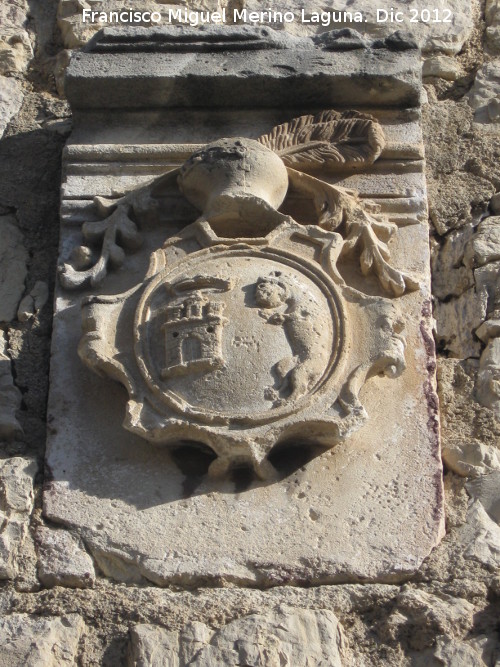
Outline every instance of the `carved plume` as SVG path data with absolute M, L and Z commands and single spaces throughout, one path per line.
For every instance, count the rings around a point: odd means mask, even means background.
M 303 171 L 307 171 L 321 167 L 333 171 L 364 168 L 370 165 L 379 157 L 385 142 L 382 128 L 375 119 L 368 115 L 352 111 L 340 113 L 329 109 L 316 115 L 307 115 L 296 118 L 289 122 L 277 126 L 269 133 L 260 137 L 259 142 L 279 155 L 287 166 Z

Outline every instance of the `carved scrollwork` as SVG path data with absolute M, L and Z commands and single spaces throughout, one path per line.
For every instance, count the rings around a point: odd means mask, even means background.
M 72 254 L 72 263 L 64 264 L 60 271 L 60 280 L 62 285 L 68 289 L 72 289 L 88 285 L 95 286 L 101 283 L 107 274 L 108 266 L 119 268 L 125 260 L 125 250 L 137 250 L 142 244 L 142 239 L 136 225 L 129 216 L 129 207 L 120 203 L 106 219 L 93 222 L 85 222 L 82 228 L 82 236 L 89 245 L 82 245 L 75 248 Z M 92 246 L 100 246 L 100 253 L 98 258 L 95 262 Z
M 102 245 L 97 259 L 89 246 L 77 247 L 70 263 L 61 266 L 61 282 L 68 289 L 98 284 L 106 277 L 108 267 L 120 267 L 125 258 L 124 249 L 133 250 L 140 246 L 140 235 L 136 224 L 158 209 L 155 193 L 165 181 L 177 180 L 179 187 L 188 200 L 203 211 L 199 218 L 210 221 L 233 217 L 247 218 L 255 225 L 257 220 L 271 228 L 286 219 L 277 210 L 282 201 L 281 194 L 275 202 L 272 198 L 281 187 L 284 196 L 290 185 L 312 198 L 316 214 L 316 224 L 325 229 L 339 231 L 344 237 L 343 257 L 359 251 L 362 274 L 375 273 L 384 289 L 396 296 L 418 288 L 417 280 L 391 266 L 387 242 L 398 231 L 371 201 L 361 201 L 357 193 L 334 185 L 306 173 L 321 168 L 332 171 L 366 168 L 378 158 L 384 146 L 384 137 L 380 125 L 370 116 L 356 112 L 325 111 L 315 115 L 305 115 L 278 126 L 255 142 L 239 139 L 216 142 L 193 156 L 179 169 L 165 175 L 114 202 L 108 202 L 96 197 L 96 206 L 106 217 L 101 221 L 84 223 L 81 233 L 90 244 Z M 212 182 L 215 170 L 212 165 L 210 183 L 202 169 L 204 163 L 213 165 L 219 161 L 221 166 L 219 171 L 227 182 Z M 248 177 L 245 182 L 245 191 L 237 188 L 239 164 L 234 165 L 237 160 L 244 162 Z M 270 180 L 274 189 L 269 200 L 261 195 L 262 185 L 259 181 Z M 269 169 L 269 156 L 257 149 L 257 144 L 273 152 L 275 164 Z M 287 173 L 287 182 L 277 186 L 280 162 L 282 171 Z M 259 196 L 252 193 L 252 177 Z M 242 236 L 254 236 L 243 231 Z
M 388 220 L 387 216 L 380 214 L 380 207 L 373 202 L 361 201 L 356 192 L 337 187 L 304 173 L 288 168 L 290 182 L 298 189 L 311 195 L 318 218 L 319 227 L 329 230 L 338 230 L 342 225 L 344 230 L 344 238 L 341 256 L 349 256 L 359 249 L 361 270 L 364 276 L 371 272 L 375 273 L 384 289 L 396 296 L 400 296 L 406 292 L 418 289 L 419 285 L 417 280 L 390 265 L 390 253 L 387 243 L 397 231 L 397 227 Z

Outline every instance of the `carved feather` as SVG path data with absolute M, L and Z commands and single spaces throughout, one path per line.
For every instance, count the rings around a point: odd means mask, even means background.
M 385 142 L 382 129 L 378 122 L 370 116 L 353 111 L 339 112 L 328 110 L 315 115 L 307 115 L 296 118 L 289 122 L 277 126 L 269 133 L 260 137 L 259 142 L 279 155 L 287 166 L 300 170 L 306 171 L 321 167 L 333 171 L 363 168 L 370 165 L 379 157 Z

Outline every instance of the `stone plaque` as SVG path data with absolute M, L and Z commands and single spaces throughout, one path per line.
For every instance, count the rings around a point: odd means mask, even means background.
M 442 493 L 430 302 L 426 199 L 419 122 L 418 50 L 403 35 L 353 47 L 357 36 L 332 33 L 313 39 L 284 38 L 268 30 L 234 29 L 194 31 L 181 29 L 104 31 L 69 66 L 67 91 L 75 113 L 75 129 L 65 150 L 59 285 L 55 315 L 47 465 L 53 477 L 44 494 L 44 513 L 51 520 L 77 528 L 104 573 L 123 581 L 262 584 L 364 580 L 397 581 L 416 569 L 443 534 Z M 289 87 L 296 85 L 292 109 Z M 295 64 L 284 74 L 284 61 Z

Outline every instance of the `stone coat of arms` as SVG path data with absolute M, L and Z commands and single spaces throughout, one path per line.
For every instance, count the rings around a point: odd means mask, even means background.
M 221 476 L 232 468 L 248 464 L 262 479 L 272 479 L 277 473 L 268 457 L 273 448 L 292 441 L 333 447 L 363 425 L 369 417 L 359 396 L 363 386 L 374 374 L 396 377 L 405 370 L 404 322 L 397 302 L 401 294 L 419 288 L 416 280 L 391 265 L 388 243 L 398 228 L 382 214 L 376 204 L 334 184 L 336 174 L 360 170 L 372 164 L 381 153 L 385 139 L 380 124 L 369 115 L 353 112 L 328 111 L 299 117 L 254 140 L 239 137 L 219 140 L 194 153 L 182 166 L 116 200 L 94 199 L 102 220 L 83 225 L 85 244 L 75 249 L 71 261 L 61 268 L 60 280 L 67 290 L 92 285 L 96 293 L 84 299 L 80 356 L 88 367 L 123 384 L 129 395 L 124 426 L 145 439 L 161 445 L 194 441 L 210 447 L 215 456 L 208 473 Z M 141 235 L 175 217 L 168 194 L 179 193 L 199 211 L 199 218 L 173 235 L 166 232 L 164 243 L 151 254 L 147 278 L 121 294 L 106 294 L 97 289 L 111 268 L 127 271 L 126 251 L 140 251 Z M 295 216 L 292 199 L 303 212 Z

